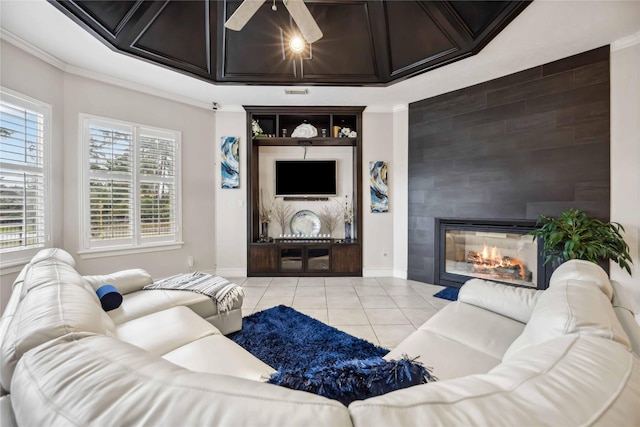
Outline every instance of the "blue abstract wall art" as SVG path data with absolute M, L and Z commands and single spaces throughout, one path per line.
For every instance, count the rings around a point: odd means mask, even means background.
M 373 161 L 369 163 L 370 179 L 371 207 L 371 212 L 374 213 L 388 212 L 389 208 L 387 177 L 388 167 L 386 161 Z
M 222 189 L 235 189 L 239 188 L 239 137 L 221 137 L 221 167 Z

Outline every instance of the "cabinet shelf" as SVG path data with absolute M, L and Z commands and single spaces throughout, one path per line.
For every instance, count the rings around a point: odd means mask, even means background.
M 248 245 L 247 260 L 247 275 L 252 276 L 362 276 L 362 202 L 363 198 L 362 137 L 362 113 L 364 107 L 327 106 L 307 107 L 279 106 L 244 106 L 247 113 L 247 134 L 249 145 L 247 156 L 248 177 L 247 184 L 247 241 Z M 313 154 L 319 157 L 326 146 L 326 153 L 336 153 L 343 158 L 343 174 L 349 183 L 343 190 L 352 200 L 354 217 L 352 241 L 327 240 L 311 242 L 277 239 L 271 243 L 259 243 L 261 228 L 258 212 L 262 188 L 269 192 L 272 183 L 266 182 L 269 173 L 261 169 L 261 154 L 277 159 L 278 153 L 290 153 L 295 150 L 284 148 L 280 150 L 270 147 L 318 147 Z M 305 123 L 315 126 L 321 136 L 325 130 L 326 137 L 319 136 L 308 138 L 291 137 L 295 129 Z M 336 137 L 344 127 L 356 132 L 356 137 Z M 252 126 L 254 121 L 258 123 L 264 136 L 253 137 Z M 299 199 L 291 198 L 284 203 L 296 203 Z
M 253 137 L 253 145 L 264 146 L 299 146 L 303 142 L 310 142 L 312 146 L 355 146 L 357 143 L 357 138 L 324 138 L 320 137 L 306 138 L 280 137 Z

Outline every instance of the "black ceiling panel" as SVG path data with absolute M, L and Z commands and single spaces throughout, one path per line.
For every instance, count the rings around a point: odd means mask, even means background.
M 82 10 L 96 22 L 103 27 L 115 38 L 119 29 L 123 26 L 134 11 L 143 1 L 100 1 L 94 1 L 76 2 L 77 6 Z
M 301 54 L 292 54 L 288 48 L 289 37 L 297 28 L 280 0 L 276 0 L 277 10 L 273 12 L 271 0 L 267 1 L 239 32 L 227 30 L 223 23 L 240 4 L 241 0 L 157 0 L 135 1 L 47 0 L 54 6 L 113 49 L 214 83 L 249 84 L 276 84 L 387 85 L 477 53 L 528 5 L 530 1 L 435 1 L 397 0 L 306 0 L 306 4 L 324 36 Z
M 313 58 L 304 62 L 304 78 L 315 79 L 332 78 L 338 80 L 342 78 L 354 78 L 377 81 L 376 64 L 367 3 L 348 3 L 342 4 L 329 4 L 310 3 L 309 8 L 312 14 L 319 21 L 327 23 L 322 27 L 323 38 L 313 44 L 312 54 Z M 345 37 L 347 31 L 349 35 Z
M 423 65 L 440 57 L 461 49 L 435 19 L 423 2 L 413 1 L 393 1 L 385 4 L 387 16 L 389 46 L 392 75 Z M 406 31 L 409 27 L 412 31 Z
M 474 38 L 478 36 L 484 29 L 498 17 L 499 13 L 509 5 L 509 1 L 496 1 L 498 0 L 484 1 L 479 0 L 477 1 L 454 1 L 448 2 L 451 6 L 461 18 L 467 26 Z
M 210 72 L 210 48 L 209 44 L 210 36 L 208 15 L 209 2 L 193 1 L 173 1 L 166 3 L 145 27 L 133 43 L 131 47 L 163 59 L 170 65 L 194 68 L 204 72 Z

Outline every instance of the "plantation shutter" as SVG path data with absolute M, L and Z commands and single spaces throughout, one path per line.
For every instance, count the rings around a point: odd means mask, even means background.
M 133 174 L 133 131 L 131 127 L 125 126 L 103 125 L 96 122 L 89 126 L 89 232 L 91 241 L 105 241 L 114 244 L 120 240 L 122 244 L 134 238 Z
M 177 231 L 176 214 L 176 152 L 177 144 L 172 134 L 165 134 L 147 129 L 141 129 L 139 144 L 140 209 L 141 237 L 151 239 L 175 235 Z
M 135 124 L 85 115 L 83 119 L 84 125 L 84 198 L 84 249 L 100 252 L 132 248 L 161 246 L 166 247 L 181 243 L 179 191 L 179 151 L 180 133 L 172 131 L 141 126 Z
M 4 93 L 0 106 L 0 251 L 4 252 L 43 247 L 47 244 L 45 179 L 45 136 L 46 108 Z

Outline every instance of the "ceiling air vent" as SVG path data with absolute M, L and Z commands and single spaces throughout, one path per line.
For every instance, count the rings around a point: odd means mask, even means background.
M 308 89 L 285 89 L 285 94 L 288 95 L 308 95 L 309 91 Z

